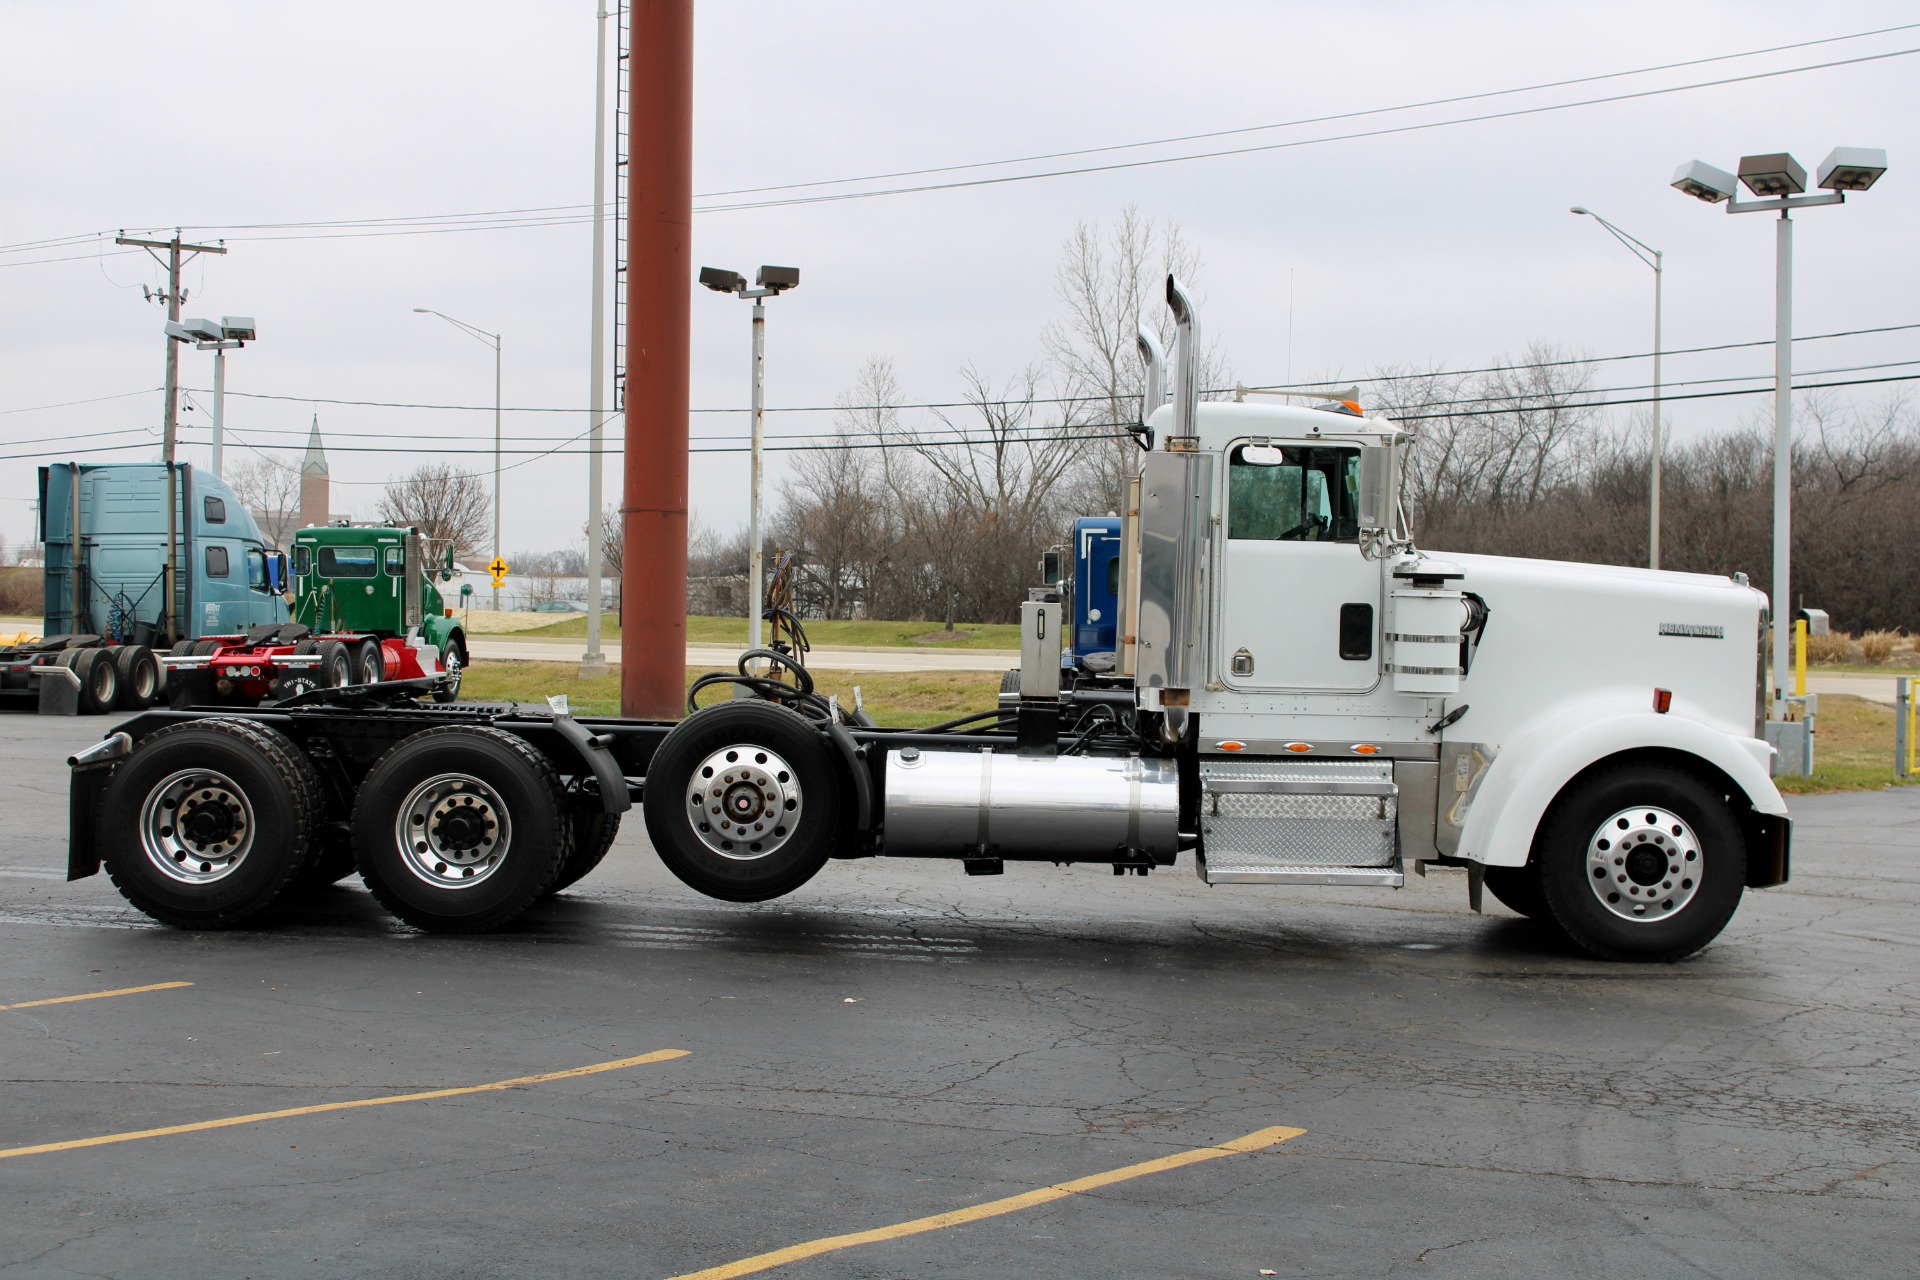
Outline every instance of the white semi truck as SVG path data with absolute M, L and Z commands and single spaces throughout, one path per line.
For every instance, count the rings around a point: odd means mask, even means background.
M 930 729 L 889 729 L 814 693 L 803 668 L 770 680 L 760 653 L 697 684 L 749 690 L 674 721 L 592 718 L 505 704 L 416 705 L 406 684 L 317 693 L 268 710 L 150 711 L 74 759 L 71 877 L 105 868 L 137 907 L 182 927 L 220 927 L 248 918 L 312 872 L 326 848 L 351 849 L 368 887 L 397 915 L 425 929 L 494 928 L 597 865 L 637 797 L 656 853 L 685 883 L 724 900 L 762 900 L 797 890 L 834 857 L 938 857 L 985 875 L 1012 861 L 1110 864 L 1117 875 L 1189 864 L 1209 885 L 1398 885 L 1434 866 L 1464 867 L 1473 907 L 1484 889 L 1598 957 L 1677 960 L 1713 940 L 1748 889 L 1786 882 L 1791 826 L 1759 734 L 1767 599 L 1740 579 L 1419 550 L 1401 519 L 1397 480 L 1409 433 L 1350 404 L 1200 403 L 1195 310 L 1177 281 L 1167 283 L 1179 333 L 1171 375 L 1150 337 L 1140 473 L 1122 530 L 1119 644 L 1112 672 L 1062 672 L 1060 604 L 1043 598 L 1024 605 L 1022 676 L 997 707 Z

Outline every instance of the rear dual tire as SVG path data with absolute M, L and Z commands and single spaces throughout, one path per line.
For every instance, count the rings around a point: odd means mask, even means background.
M 236 927 L 268 909 L 311 864 L 321 815 L 321 787 L 311 762 L 288 738 L 274 730 L 242 720 L 207 719 L 169 726 L 150 735 L 116 768 L 102 796 L 98 821 L 99 847 L 108 876 L 129 902 L 153 918 L 186 930 Z
M 361 874 L 370 891 L 390 912 L 414 926 L 436 932 L 483 932 L 507 924 L 550 890 L 573 849 L 574 828 L 557 772 L 540 752 L 511 734 L 485 727 L 453 726 L 417 732 L 389 750 L 374 765 L 359 790 L 353 820 L 355 853 Z

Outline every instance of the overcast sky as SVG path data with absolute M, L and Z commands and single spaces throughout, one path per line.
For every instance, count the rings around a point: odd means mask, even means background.
M 393 236 L 263 225 L 587 205 L 592 195 L 594 1 L 149 5 L 10 0 L 0 23 L 0 247 L 106 231 L 107 235 L 0 255 L 0 536 L 26 541 L 38 462 L 157 458 L 164 314 L 141 295 L 165 276 L 145 255 L 112 246 L 115 228 L 185 228 L 229 247 L 189 267 L 187 315 L 251 314 L 261 337 L 227 364 L 229 394 L 230 459 L 249 456 L 239 440 L 292 460 L 315 411 L 330 445 L 336 509 L 368 514 L 381 481 L 442 450 L 463 467 L 490 468 L 491 413 L 328 404 L 331 400 L 491 406 L 492 351 L 415 306 L 504 333 L 505 403 L 576 412 L 507 414 L 510 449 L 548 448 L 586 426 L 590 229 L 576 218 L 533 228 Z M 1674 166 L 1695 156 L 1731 170 L 1741 154 L 1790 149 L 1810 171 L 1833 145 L 1885 147 L 1892 171 L 1872 192 L 1798 217 L 1796 330 L 1804 334 L 1919 322 L 1920 55 L 1511 118 L 1038 181 L 698 215 L 694 265 L 798 265 L 803 285 L 769 305 L 768 405 L 829 405 L 870 353 L 893 356 L 908 400 L 953 400 L 964 362 L 1002 379 L 1039 356 L 1039 332 L 1060 313 L 1052 273 L 1076 220 L 1110 221 L 1124 205 L 1179 224 L 1205 262 L 1196 282 L 1204 328 L 1242 382 L 1335 378 L 1390 364 L 1476 365 L 1544 341 L 1595 357 L 1650 349 L 1652 273 L 1570 205 L 1587 205 L 1665 252 L 1668 348 L 1772 337 L 1773 229 L 1769 215 L 1728 217 L 1667 188 Z M 978 162 L 1285 122 L 1619 72 L 1920 22 L 1912 3 L 1223 3 L 700 3 L 697 10 L 696 193 Z M 1394 128 L 1919 49 L 1920 28 L 1535 92 L 1059 162 L 972 171 L 993 176 Z M 510 552 L 582 542 L 586 459 L 571 455 L 507 459 L 503 543 Z M 747 403 L 748 306 L 690 285 L 695 409 Z M 691 499 L 701 522 L 726 531 L 745 522 L 746 456 L 696 456 Z M 1806 370 L 1920 359 L 1920 330 L 1803 345 Z M 1764 409 L 1758 397 L 1673 404 L 1674 432 L 1725 429 Z M 1769 371 L 1769 350 L 1668 359 L 1668 382 Z M 182 421 L 189 459 L 204 461 L 210 396 L 196 392 Z M 745 415 L 695 414 L 695 436 L 741 436 Z M 183 351 L 183 384 L 210 387 L 211 355 Z M 1645 383 L 1645 361 L 1602 366 L 1601 385 Z M 772 434 L 826 427 L 824 414 L 771 414 Z

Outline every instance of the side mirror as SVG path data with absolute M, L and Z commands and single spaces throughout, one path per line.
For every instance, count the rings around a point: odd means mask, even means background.
M 1399 489 L 1397 448 L 1392 444 L 1366 446 L 1361 452 L 1357 517 L 1359 528 L 1392 532 L 1396 524 Z
M 446 579 L 450 579 L 454 564 L 454 549 L 450 543 L 446 549 L 443 558 L 442 569 Z
M 284 594 L 288 589 L 288 561 L 285 552 L 266 552 L 265 559 L 268 589 L 275 594 Z
M 1060 565 L 1060 553 L 1056 550 L 1048 550 L 1043 553 L 1041 564 L 1042 581 L 1045 585 L 1052 586 L 1058 584 L 1061 576 Z

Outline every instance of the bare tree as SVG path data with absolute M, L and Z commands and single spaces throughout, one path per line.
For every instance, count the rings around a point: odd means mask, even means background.
M 265 541 L 271 546 L 285 546 L 298 525 L 299 513 L 300 476 L 297 470 L 265 457 L 243 460 L 227 470 L 223 479 L 253 516 Z
M 489 491 L 477 475 L 456 470 L 446 463 L 424 463 L 399 480 L 387 484 L 376 506 L 376 518 L 391 525 L 416 527 L 435 544 L 453 546 L 457 555 L 469 556 L 484 545 L 491 532 L 491 507 Z
M 1062 246 L 1062 261 L 1056 272 L 1056 294 L 1067 307 L 1067 319 L 1048 325 L 1042 334 L 1043 351 L 1062 385 L 1062 395 L 1078 399 L 1063 408 L 1061 422 L 1110 437 L 1088 453 L 1089 470 L 1078 505 L 1103 509 L 1118 507 L 1127 479 L 1138 471 L 1138 450 L 1132 440 L 1112 429 L 1141 421 L 1143 375 L 1137 351 L 1137 332 L 1144 322 L 1170 351 L 1175 328 L 1164 298 L 1166 277 L 1174 274 L 1191 288 L 1202 267 L 1199 255 L 1184 241 L 1178 222 L 1143 219 L 1136 206 L 1127 205 L 1112 225 L 1079 222 Z M 1201 353 L 1200 380 L 1203 387 L 1219 387 L 1232 376 L 1211 347 Z
M 619 610 L 623 587 L 622 569 L 624 556 L 624 514 L 619 504 L 608 504 L 601 513 L 602 569 L 613 585 L 614 610 Z M 590 525 L 583 525 L 583 537 L 590 536 Z

